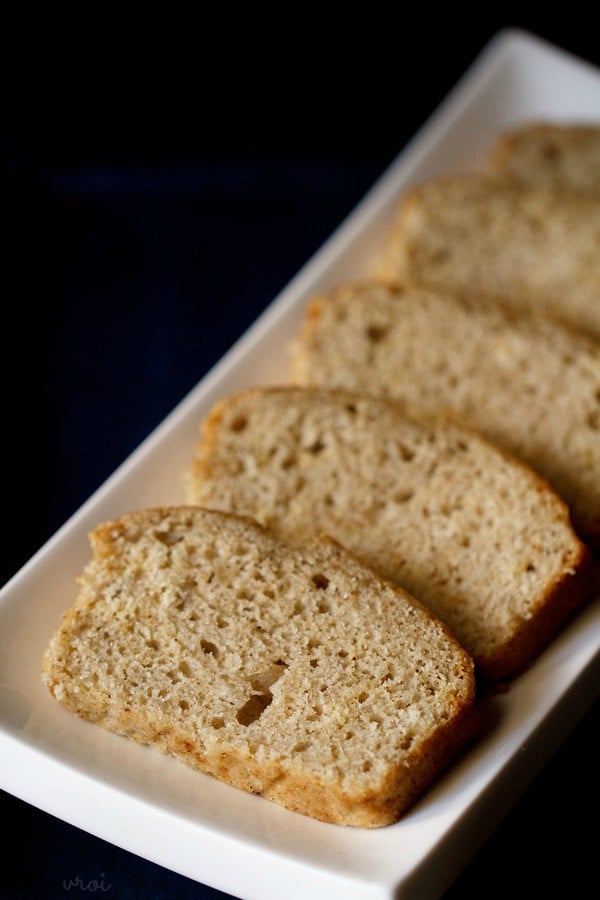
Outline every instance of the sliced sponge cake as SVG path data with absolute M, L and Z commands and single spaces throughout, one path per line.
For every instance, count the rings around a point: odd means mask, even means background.
M 368 397 L 310 389 L 252 390 L 223 399 L 205 421 L 190 479 L 191 502 L 253 516 L 283 539 L 302 544 L 324 531 L 423 602 L 448 625 L 475 660 L 481 674 L 490 679 L 506 678 L 522 669 L 547 642 L 568 613 L 582 600 L 586 587 L 587 552 L 572 530 L 565 505 L 532 471 L 473 434 L 443 421 L 426 422 L 407 417 L 395 405 Z
M 135 512 L 99 527 L 92 535 L 94 555 L 80 580 L 80 593 L 52 640 L 43 660 L 43 678 L 53 695 L 70 710 L 113 731 L 173 755 L 194 768 L 291 809 L 330 822 L 367 827 L 387 825 L 400 817 L 472 735 L 476 720 L 472 661 L 443 625 L 409 595 L 379 577 L 329 540 L 298 549 L 285 545 L 251 521 L 197 508 L 178 507 Z
M 431 290 L 363 285 L 341 287 L 313 301 L 295 348 L 294 373 L 298 384 L 334 387 L 379 395 L 438 414 L 447 412 L 534 467 L 570 505 L 576 527 L 587 540 L 600 546 L 600 344 L 536 316 L 517 315 L 497 303 L 474 296 L 458 296 Z

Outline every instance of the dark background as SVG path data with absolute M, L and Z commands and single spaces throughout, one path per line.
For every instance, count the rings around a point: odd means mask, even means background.
M 352 209 L 500 27 L 516 24 L 598 65 L 597 30 L 583 20 L 553 25 L 547 18 L 471 25 L 428 43 L 425 77 L 415 77 L 415 60 L 422 59 L 423 47 L 404 41 L 395 60 L 397 84 L 405 86 L 383 121 L 389 134 L 357 134 L 361 122 L 349 115 L 347 134 L 216 133 L 154 126 L 137 130 L 66 127 L 47 129 L 7 128 L 0 132 L 0 175 L 5 216 L 2 372 L 4 419 L 3 459 L 5 511 L 1 582 L 12 576 L 171 410 L 244 331 Z M 585 718 L 445 896 L 447 900 L 511 895 L 556 896 L 562 889 L 571 896 L 587 897 L 596 881 L 597 802 L 595 708 Z M 103 879 L 112 887 L 106 898 L 215 898 L 224 896 L 96 839 L 5 794 L 0 794 L 0 813 L 11 837 L 0 868 L 0 898 L 57 898 L 81 893 L 62 889 L 63 879 Z

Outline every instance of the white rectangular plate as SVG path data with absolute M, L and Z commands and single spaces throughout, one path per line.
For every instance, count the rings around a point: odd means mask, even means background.
M 130 509 L 182 501 L 182 473 L 188 465 L 199 421 L 217 398 L 242 387 L 287 380 L 289 343 L 296 333 L 311 294 L 360 274 L 389 221 L 399 195 L 412 183 L 476 162 L 499 130 L 530 119 L 600 120 L 600 74 L 596 69 L 527 34 L 507 30 L 494 39 L 432 117 L 347 220 L 243 338 L 108 481 L 1 592 L 0 603 L 0 785 L 26 801 L 93 834 L 184 875 L 244 898 L 266 900 L 305 898 L 430 898 L 442 893 L 596 695 L 597 653 L 600 643 L 600 600 L 586 608 L 507 694 L 486 700 L 484 733 L 475 745 L 398 825 L 370 832 L 319 823 L 190 771 L 184 765 L 83 722 L 59 706 L 40 683 L 40 657 L 74 590 L 74 579 L 89 557 L 87 530 Z

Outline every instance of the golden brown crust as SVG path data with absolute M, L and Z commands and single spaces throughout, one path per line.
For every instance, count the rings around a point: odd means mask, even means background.
M 444 422 L 459 428 L 474 441 L 490 449 L 512 466 L 521 471 L 529 483 L 530 489 L 550 498 L 554 519 L 562 522 L 571 533 L 572 540 L 570 556 L 562 561 L 562 566 L 553 579 L 537 597 L 529 618 L 516 618 L 513 629 L 502 644 L 490 647 L 489 653 L 482 655 L 475 652 L 473 647 L 467 647 L 474 654 L 479 678 L 488 681 L 504 680 L 515 676 L 527 666 L 552 639 L 568 616 L 589 597 L 591 592 L 593 569 L 590 551 L 572 532 L 568 507 L 545 480 L 527 464 L 494 445 L 472 429 L 466 427 L 450 414 L 435 416 L 413 408 L 407 410 L 400 404 L 391 403 L 401 407 L 408 417 L 423 423 Z M 201 441 L 196 447 L 195 474 L 199 479 L 210 479 L 212 475 L 212 464 L 219 457 L 219 429 L 224 413 L 242 400 L 242 405 L 253 396 L 291 391 L 309 395 L 313 393 L 347 398 L 364 396 L 344 390 L 277 386 L 270 388 L 255 388 L 241 391 L 220 401 L 201 425 Z M 354 555 L 359 558 L 362 564 L 373 569 L 372 563 L 354 546 Z
M 373 277 L 390 284 L 402 277 L 435 288 L 465 290 L 471 287 L 486 296 L 502 294 L 515 308 L 537 310 L 550 314 L 598 338 L 600 325 L 596 303 L 598 270 L 593 250 L 600 224 L 595 192 L 571 189 L 563 184 L 539 184 L 522 180 L 510 174 L 472 173 L 464 175 L 446 175 L 413 187 L 400 198 L 398 211 L 372 267 Z M 471 251 L 466 255 L 462 250 L 465 240 Z
M 318 314 L 304 319 L 299 343 L 292 360 L 292 376 L 297 385 L 326 387 L 333 381 L 356 390 L 358 384 L 346 358 L 341 356 L 341 373 L 333 375 L 329 363 L 324 366 L 324 334 L 328 333 L 335 353 L 335 317 L 339 314 L 342 319 L 356 297 L 359 301 L 372 295 L 376 303 L 380 292 L 383 301 L 401 304 L 405 298 L 411 311 L 415 310 L 415 301 L 421 297 L 424 305 L 429 295 L 460 316 L 483 315 L 484 328 L 488 313 L 493 327 L 505 322 L 509 342 L 513 325 L 516 338 L 531 342 L 531 358 L 541 357 L 547 345 L 546 358 L 557 358 L 561 367 L 565 359 L 563 380 L 567 384 L 570 374 L 568 359 L 588 360 L 589 370 L 577 400 L 594 392 L 592 372 L 597 371 L 598 341 L 552 314 L 518 310 L 503 298 L 475 295 L 455 290 L 435 290 L 405 279 L 366 287 L 359 282 L 336 286 L 328 296 L 318 297 Z M 566 458 L 543 440 L 531 439 L 526 430 L 508 428 L 503 419 L 481 413 L 487 408 L 476 391 L 471 394 L 466 410 L 461 408 L 464 397 L 442 388 L 444 381 L 439 378 L 440 391 L 428 411 L 438 417 L 443 417 L 468 430 L 473 414 L 480 423 L 479 429 L 493 443 L 504 446 L 516 456 L 523 455 L 534 469 L 542 468 L 555 489 L 570 501 L 573 526 L 582 539 L 593 547 L 600 549 L 600 521 L 595 488 L 589 489 L 590 476 L 597 459 L 594 432 L 597 428 L 596 411 L 589 412 L 586 420 L 580 403 L 571 403 L 573 410 L 572 424 L 585 434 L 589 430 L 589 464 L 581 449 Z M 371 377 L 370 392 L 385 397 L 414 417 L 423 418 L 411 395 L 427 396 L 427 377 L 413 369 L 396 383 L 383 382 L 379 390 L 375 390 L 376 376 Z M 514 409 L 521 410 L 521 422 L 526 422 L 529 402 L 535 407 L 533 398 L 523 392 L 523 384 L 517 376 Z M 441 367 L 459 353 L 455 335 L 438 352 L 437 360 Z M 576 389 L 569 387 L 560 397 L 563 407 L 569 408 L 569 395 Z M 551 442 L 560 429 L 554 429 L 548 420 L 545 426 Z M 570 444 L 568 434 L 560 438 L 570 454 L 577 443 Z M 324 320 L 325 327 L 319 322 L 328 303 L 331 310 Z M 509 397 L 501 380 L 499 395 Z M 397 318 L 401 321 L 403 308 L 398 304 Z M 367 317 L 368 304 L 358 305 Z M 496 375 L 502 380 L 504 370 L 499 366 Z M 457 366 L 459 385 L 465 380 Z M 595 404 L 591 395 L 585 402 Z M 531 373 L 540 373 L 535 365 Z
M 256 760 L 223 743 L 211 749 L 203 746 L 193 734 L 174 730 L 171 721 L 138 717 L 133 710 L 119 710 L 115 713 L 94 705 L 91 694 L 86 694 L 84 706 L 69 695 L 60 699 L 63 705 L 82 718 L 138 743 L 175 757 L 192 768 L 239 789 L 278 803 L 288 809 L 328 823 L 367 828 L 383 827 L 395 823 L 404 815 L 477 735 L 480 722 L 471 667 L 465 654 L 465 676 L 473 687 L 469 696 L 457 704 L 454 714 L 427 740 L 420 742 L 402 764 L 391 769 L 386 778 L 377 788 L 361 794 L 346 791 L 336 783 L 325 783 L 316 779 L 289 760 Z M 49 690 L 54 693 L 55 683 L 49 683 Z
M 513 679 L 528 667 L 551 642 L 573 613 L 588 601 L 598 587 L 598 568 L 588 547 L 581 543 L 578 558 L 572 561 L 571 571 L 563 572 L 548 589 L 546 594 L 541 598 L 534 615 L 531 619 L 520 621 L 510 641 L 484 660 L 476 660 L 479 677 L 488 682 L 496 682 Z
M 44 681 L 53 695 L 69 710 L 128 739 L 174 756 L 191 767 L 241 789 L 257 794 L 298 812 L 328 822 L 365 827 L 379 827 L 396 821 L 475 733 L 478 720 L 475 705 L 475 685 L 472 659 L 429 611 L 394 585 L 388 585 L 398 598 L 420 610 L 419 618 L 436 624 L 427 633 L 445 634 L 444 646 L 450 651 L 454 689 L 445 688 L 444 717 L 421 732 L 410 751 L 401 754 L 402 759 L 388 756 L 380 778 L 363 781 L 313 765 L 305 765 L 300 757 L 275 752 L 264 736 L 247 744 L 222 732 L 199 729 L 190 718 L 175 718 L 169 708 L 161 703 L 136 703 L 136 683 L 129 684 L 129 668 L 121 681 L 105 683 L 100 690 L 93 679 L 77 677 L 71 672 L 69 659 L 74 639 L 80 647 L 90 627 L 96 636 L 103 619 L 90 618 L 104 594 L 97 594 L 90 567 L 81 579 L 82 593 L 67 611 L 43 658 Z M 142 530 L 155 536 L 164 518 L 186 526 L 195 514 L 207 515 L 206 511 L 184 506 L 129 512 L 116 521 L 99 525 L 90 535 L 94 561 L 99 561 L 104 580 L 114 564 L 117 581 L 110 576 L 98 589 L 113 597 L 112 585 L 120 590 L 118 557 L 112 557 L 124 540 L 136 546 Z M 353 568 L 355 557 L 324 536 L 314 543 L 328 545 L 328 552 L 317 557 Z M 267 535 L 251 518 L 234 514 L 208 512 L 208 516 L 218 516 L 221 530 L 226 519 L 251 525 L 253 529 Z M 91 663 L 104 655 L 101 635 L 95 641 Z M 356 573 L 367 568 L 358 560 Z M 156 649 L 157 658 L 165 651 Z

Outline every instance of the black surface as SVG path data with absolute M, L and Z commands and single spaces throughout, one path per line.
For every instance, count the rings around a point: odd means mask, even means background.
M 2 582 L 12 575 L 112 472 L 234 342 L 345 217 L 477 55 L 498 26 L 473 23 L 470 30 L 436 42 L 428 80 L 415 85 L 413 61 L 420 47 L 406 47 L 395 72 L 399 84 L 408 84 L 387 135 L 264 135 L 244 138 L 162 129 L 132 132 L 67 128 L 47 131 L 5 130 L 0 137 L 0 174 L 8 233 L 4 243 L 4 352 L 1 357 L 4 410 L 3 469 L 5 477 Z M 562 889 L 577 897 L 587 897 L 596 879 L 594 832 L 598 806 L 595 731 L 598 711 L 589 714 L 445 896 L 450 900 L 511 895 L 554 896 Z M 91 893 L 122 898 L 214 898 L 224 896 L 98 840 L 3 793 L 0 810 L 11 837 L 0 868 L 0 898 L 75 897 Z M 597 64 L 597 33 L 583 22 L 568 27 L 522 18 L 518 24 Z

